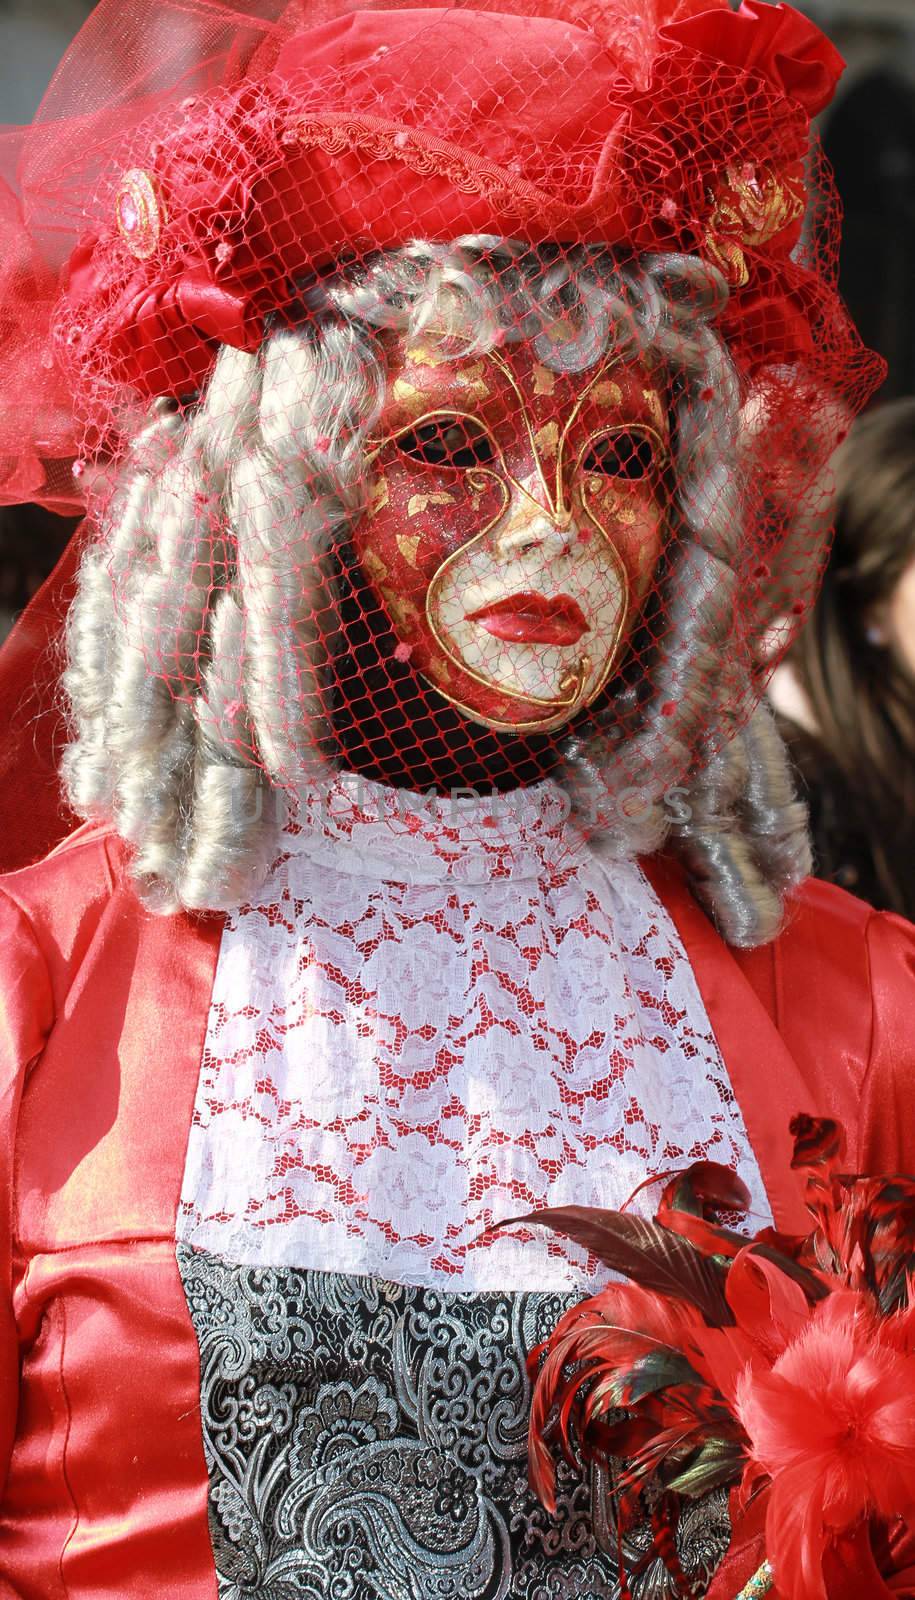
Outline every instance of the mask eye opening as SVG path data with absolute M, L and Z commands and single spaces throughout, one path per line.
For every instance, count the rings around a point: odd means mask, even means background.
M 583 453 L 580 465 L 583 473 L 624 482 L 640 482 L 653 475 L 660 465 L 657 443 L 649 432 L 636 429 L 620 429 L 592 440 Z
M 393 442 L 400 453 L 409 459 L 425 465 L 464 471 L 492 462 L 496 454 L 491 440 L 485 429 L 471 418 L 458 415 L 443 415 L 430 418 L 397 435 Z

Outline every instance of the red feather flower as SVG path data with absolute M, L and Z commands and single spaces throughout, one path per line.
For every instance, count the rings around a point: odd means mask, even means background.
M 654 1223 L 623 1213 L 568 1207 L 526 1217 L 582 1243 L 630 1282 L 615 1282 L 567 1313 L 529 1360 L 534 1385 L 529 1435 L 531 1484 L 548 1509 L 555 1510 L 556 1459 L 609 1466 L 619 1550 L 645 1513 L 646 1495 L 666 1513 L 650 1554 L 662 1558 L 683 1596 L 697 1592 L 680 1569 L 673 1535 L 682 1503 L 727 1486 L 735 1529 L 765 1527 L 767 1563 L 746 1591 L 791 1600 L 869 1600 L 915 1593 L 915 1178 L 861 1178 L 838 1173 L 844 1138 L 836 1123 L 799 1116 L 793 1123 L 794 1166 L 807 1174 L 807 1202 L 816 1225 L 807 1237 L 783 1236 L 768 1228 L 750 1238 L 720 1224 L 720 1213 L 746 1211 L 747 1193 L 731 1171 L 703 1162 L 667 1180 Z M 730 1576 L 739 1568 L 734 1546 L 724 1566 Z
M 915 1362 L 909 1341 L 900 1349 L 891 1324 L 881 1323 L 863 1294 L 838 1290 L 814 1309 L 808 1325 L 767 1372 L 748 1367 L 738 1380 L 735 1410 L 748 1438 L 750 1457 L 772 1480 L 767 1522 L 767 1547 L 774 1571 L 798 1574 L 790 1592 L 796 1600 L 826 1600 L 822 1565 L 827 1546 L 852 1533 L 859 1523 L 876 1517 L 888 1521 L 898 1517 L 915 1525 Z

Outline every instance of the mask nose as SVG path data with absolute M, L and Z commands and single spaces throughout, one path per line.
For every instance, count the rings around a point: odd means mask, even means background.
M 577 533 L 571 511 L 560 511 L 544 506 L 544 487 L 536 477 L 514 485 L 511 500 L 493 534 L 493 545 L 496 556 L 503 561 L 514 559 L 530 550 L 539 549 L 545 559 L 566 553 L 576 541 Z

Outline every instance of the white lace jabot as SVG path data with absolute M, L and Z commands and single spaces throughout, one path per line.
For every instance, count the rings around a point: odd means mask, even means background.
M 585 836 L 569 817 L 568 797 L 550 781 L 504 795 L 477 796 L 473 790 L 455 790 L 445 798 L 389 788 L 349 775 L 341 775 L 323 793 L 308 795 L 285 831 L 285 845 L 341 870 L 409 884 L 450 881 L 466 884 L 538 877 L 567 863 L 585 845 Z
M 758 1214 L 769 1216 L 760 1175 L 692 971 L 674 926 L 636 863 L 603 862 L 566 812 L 565 795 L 549 782 L 505 797 L 427 799 L 342 776 L 323 798 L 306 801 L 284 830 L 281 851 L 256 899 L 228 919 L 220 950 L 186 1165 L 178 1229 L 181 1240 L 239 1262 L 319 1268 L 460 1289 L 560 1289 L 593 1286 L 593 1264 L 576 1248 L 542 1234 L 481 1236 L 491 1223 L 548 1204 L 620 1205 L 647 1173 L 703 1157 L 734 1164 L 750 1188 Z

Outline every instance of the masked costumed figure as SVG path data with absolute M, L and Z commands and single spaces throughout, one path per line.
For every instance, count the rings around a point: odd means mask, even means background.
M 809 121 L 829 98 L 840 64 L 818 30 L 787 7 L 692 0 L 351 10 L 215 3 L 140 9 L 107 0 L 75 43 L 24 146 L 3 358 L 6 493 L 88 508 L 66 638 L 66 793 L 83 826 L 3 885 L 2 1594 L 30 1599 L 529 1599 L 621 1593 L 602 1484 L 563 1480 L 554 1521 L 526 1487 L 527 1353 L 598 1277 L 595 1263 L 571 1243 L 485 1231 L 547 1202 L 619 1206 L 645 1173 L 705 1157 L 734 1167 L 750 1189 L 757 1223 L 801 1224 L 801 1196 L 786 1179 L 789 1115 L 812 1103 L 850 1128 L 854 1170 L 911 1157 L 911 936 L 906 925 L 810 880 L 804 823 L 761 692 L 767 661 L 802 619 L 826 545 L 829 453 L 877 377 L 834 295 L 831 188 L 809 153 Z M 681 1563 L 702 1593 L 730 1542 L 726 1502 L 712 1494 L 677 1529 Z M 656 1562 L 632 1592 L 674 1594 Z

